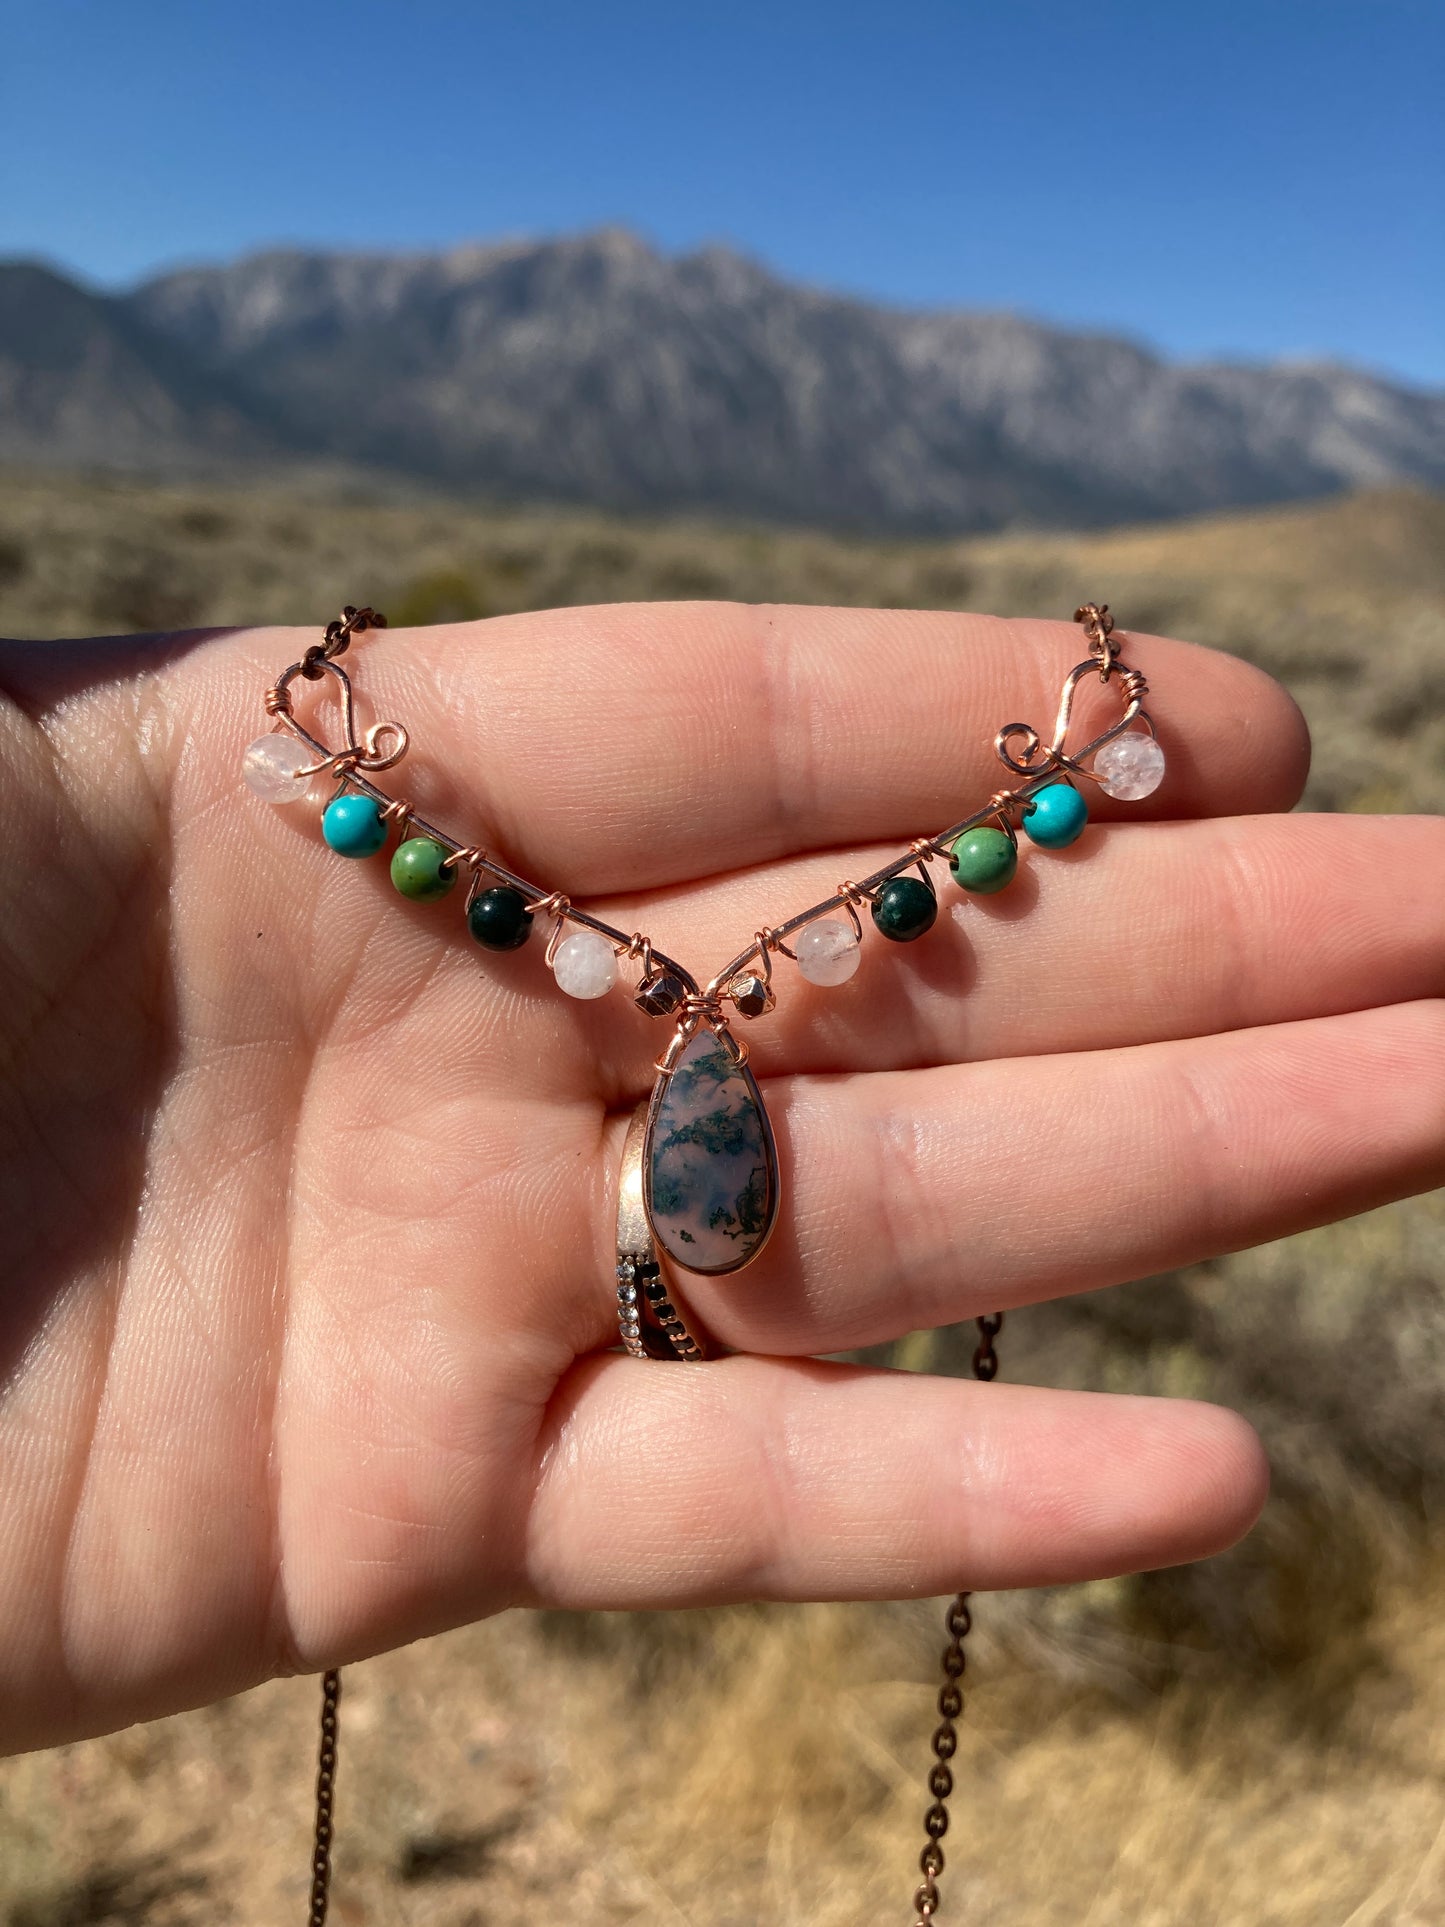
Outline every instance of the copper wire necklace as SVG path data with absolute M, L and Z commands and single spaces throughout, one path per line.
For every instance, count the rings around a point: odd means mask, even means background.
M 1123 665 L 1108 605 L 1089 603 L 1074 612 L 1088 639 L 1088 656 L 1066 675 L 1050 741 L 1026 723 L 1007 723 L 995 737 L 996 753 L 1014 781 L 950 829 L 916 840 L 892 863 L 774 927 L 763 928 L 722 970 L 703 982 L 638 932 L 626 933 L 513 872 L 485 849 L 459 842 L 374 781 L 408 753 L 408 734 L 399 722 L 375 722 L 358 735 L 352 681 L 338 660 L 357 636 L 387 625 L 375 609 L 348 607 L 264 695 L 273 727 L 243 753 L 243 776 L 255 794 L 276 805 L 307 800 L 317 778 L 336 783 L 320 819 L 330 848 L 355 859 L 380 853 L 397 830 L 390 874 L 400 894 L 416 902 L 438 901 L 466 877 L 465 916 L 471 936 L 494 953 L 520 948 L 539 924 L 549 925 L 544 959 L 564 992 L 589 1000 L 617 984 L 621 959 L 641 963 L 633 1001 L 644 1014 L 673 1024 L 651 1094 L 629 1121 L 618 1188 L 616 1298 L 620 1343 L 639 1359 L 703 1362 L 709 1345 L 684 1305 L 670 1272 L 716 1276 L 738 1271 L 758 1256 L 778 1220 L 781 1187 L 778 1157 L 763 1097 L 732 1021 L 760 1019 L 775 1007 L 772 959 L 783 954 L 816 986 L 842 985 L 859 967 L 865 904 L 880 935 L 898 944 L 916 941 L 935 923 L 939 904 L 928 866 L 946 856 L 954 881 L 967 893 L 989 896 L 1008 886 L 1018 866 L 1018 829 L 1044 850 L 1072 845 L 1087 824 L 1086 783 L 1126 802 L 1152 795 L 1164 776 L 1164 756 L 1145 706 L 1143 674 Z M 965 1663 L 964 1641 L 972 1626 L 968 1593 L 949 1604 L 918 1888 L 913 1897 L 914 1927 L 928 1927 L 938 1909 Z M 341 1675 L 324 1673 L 309 1912 L 310 1927 L 324 1927 L 330 1888 Z M 1118 687 L 1122 712 L 1114 724 L 1077 751 L 1066 750 L 1076 692 L 1090 680 Z M 292 685 L 327 679 L 339 691 L 343 745 L 332 749 L 294 715 Z M 972 1371 L 982 1382 L 995 1379 L 1002 1313 L 981 1317 Z

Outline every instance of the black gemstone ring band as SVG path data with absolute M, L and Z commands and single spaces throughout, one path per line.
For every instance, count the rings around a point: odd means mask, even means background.
M 701 1361 L 708 1354 L 695 1322 L 682 1315 L 672 1283 L 664 1275 L 645 1208 L 643 1192 L 643 1161 L 649 1106 L 644 1100 L 631 1117 L 625 1142 L 618 1192 L 616 1290 L 618 1323 L 624 1347 L 635 1357 Z

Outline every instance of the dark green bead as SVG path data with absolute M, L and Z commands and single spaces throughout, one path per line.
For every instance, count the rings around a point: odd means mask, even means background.
M 1013 839 L 1001 829 L 983 825 L 965 832 L 954 842 L 950 860 L 953 876 L 962 888 L 976 894 L 993 894 L 1003 889 L 1013 879 L 1017 866 L 1017 850 Z
M 393 884 L 402 895 L 416 902 L 435 902 L 446 896 L 455 885 L 457 877 L 456 869 L 443 867 L 451 853 L 445 846 L 429 837 L 411 837 L 399 844 L 392 857 L 390 874 Z
M 472 901 L 467 910 L 468 927 L 473 938 L 485 947 L 499 951 L 513 950 L 524 944 L 531 932 L 533 920 L 529 912 L 527 899 L 517 890 L 503 885 L 479 893 Z
M 872 917 L 877 928 L 887 938 L 896 942 L 911 942 L 925 934 L 936 921 L 938 905 L 933 889 L 920 877 L 901 875 L 891 879 L 879 888 L 872 903 Z

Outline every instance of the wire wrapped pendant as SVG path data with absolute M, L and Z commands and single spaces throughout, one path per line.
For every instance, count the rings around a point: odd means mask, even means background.
M 679 1028 L 672 1062 L 658 1074 L 649 1106 L 644 1161 L 646 1211 L 656 1243 L 679 1267 L 707 1275 L 727 1274 L 749 1264 L 766 1243 L 779 1215 L 780 1189 L 777 1153 L 764 1099 L 743 1051 L 722 1019 Z

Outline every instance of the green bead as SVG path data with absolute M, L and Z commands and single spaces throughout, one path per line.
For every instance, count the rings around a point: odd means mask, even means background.
M 952 874 L 962 888 L 976 894 L 993 894 L 1003 889 L 1013 879 L 1017 866 L 1017 850 L 1013 839 L 1001 829 L 983 825 L 964 832 L 954 843 L 950 859 Z
M 925 934 L 936 920 L 938 905 L 933 889 L 920 877 L 901 875 L 889 880 L 878 889 L 872 904 L 872 917 L 877 928 L 887 938 L 896 942 L 911 942 Z
M 457 869 L 444 867 L 451 853 L 445 846 L 429 837 L 410 837 L 397 847 L 391 861 L 391 877 L 396 889 L 404 896 L 416 902 L 437 902 L 449 893 L 457 881 Z
M 473 938 L 485 947 L 499 951 L 515 950 L 527 941 L 534 925 L 527 899 L 517 890 L 504 886 L 498 886 L 482 892 L 474 897 L 467 910 L 468 927 Z

